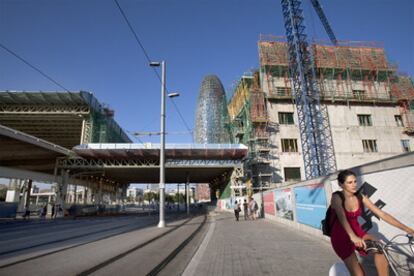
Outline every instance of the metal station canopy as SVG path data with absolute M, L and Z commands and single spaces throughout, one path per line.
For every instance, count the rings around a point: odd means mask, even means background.
M 93 143 L 111 143 L 131 142 L 127 135 L 113 118 L 113 111 L 106 107 L 95 98 L 92 93 L 83 91 L 77 92 L 52 92 L 34 91 L 30 92 L 24 91 L 0 91 L 0 124 L 26 133 L 45 140 L 68 149 L 80 144 Z
M 10 177 L 10 178 L 18 176 L 30 178 L 30 175 L 35 176 L 37 180 L 51 181 L 53 179 L 50 176 L 54 174 L 54 170 L 57 158 L 62 158 L 74 155 L 72 151 L 57 145 L 17 130 L 0 125 L 0 177 Z
M 159 183 L 159 160 L 160 148 L 159 144 L 145 143 L 147 144 L 131 144 L 90 144 L 82 145 L 72 148 L 78 157 L 60 160 L 59 167 L 73 171 L 97 171 L 101 170 L 106 177 L 120 183 Z M 242 160 L 247 156 L 248 148 L 240 144 L 167 144 L 165 149 L 166 163 L 166 183 L 183 183 L 187 182 L 196 183 L 207 183 L 212 181 L 216 178 L 230 173 L 236 167 L 242 167 Z

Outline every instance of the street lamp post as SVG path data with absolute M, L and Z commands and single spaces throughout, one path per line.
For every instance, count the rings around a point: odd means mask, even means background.
M 159 189 L 160 193 L 159 200 L 159 219 L 158 228 L 165 228 L 165 211 L 164 207 L 165 203 L 165 99 L 166 77 L 166 64 L 165 60 L 160 62 L 150 62 L 150 66 L 154 67 L 158 67 L 161 65 L 162 70 L 161 85 L 161 114 L 160 147 L 160 174 Z M 179 93 L 171 93 L 167 96 L 171 98 L 179 96 Z

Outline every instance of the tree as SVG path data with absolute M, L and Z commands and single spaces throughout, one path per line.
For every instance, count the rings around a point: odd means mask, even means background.
M 0 187 L 0 201 L 4 201 L 6 200 L 7 188 L 3 187 Z
M 165 201 L 168 203 L 174 203 L 175 198 L 174 197 L 174 196 L 167 194 L 166 193 Z
M 149 193 L 145 193 L 143 197 L 144 197 L 144 200 L 150 202 L 154 201 L 158 201 L 159 197 L 159 194 L 157 193 L 151 192 L 147 192 Z
M 185 199 L 183 194 L 179 193 L 180 194 L 175 194 L 174 197 L 174 202 L 178 203 L 183 202 L 185 202 Z

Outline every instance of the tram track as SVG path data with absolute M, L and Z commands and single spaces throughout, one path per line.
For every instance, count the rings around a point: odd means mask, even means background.
M 102 229 L 86 233 L 67 237 L 46 242 L 18 248 L 1 252 L 0 251 L 0 256 L 7 255 L 14 253 L 27 251 L 27 250 L 31 249 L 38 248 L 50 245 L 57 244 L 68 241 L 86 237 L 106 232 L 124 228 L 130 226 L 130 224 L 123 224 L 121 225 L 109 228 Z M 146 226 L 146 223 L 145 225 L 141 225 L 128 231 L 132 231 Z M 106 222 L 107 225 L 110 222 Z M 84 226 L 87 227 L 91 227 L 89 226 Z M 125 232 L 120 232 L 122 233 L 126 232 L 124 231 Z M 96 226 L 98 225 L 93 225 Z M 0 268 L 2 267 L 1 265 Z
M 176 230 L 186 225 L 189 226 L 188 221 L 196 219 L 201 216 L 196 216 L 186 221 L 179 226 L 169 230 L 160 235 L 137 246 L 129 250 L 115 256 L 103 262 L 80 273 L 76 276 L 97 275 L 105 274 L 110 275 L 113 273 L 110 271 L 105 271 L 106 268 L 112 265 L 126 257 L 133 254 L 142 249 L 153 244 L 163 238 L 171 234 Z M 203 214 L 203 220 L 191 234 L 178 244 L 180 245 L 174 247 L 174 249 L 169 251 L 168 255 L 164 257 L 161 261 L 151 267 L 148 272 L 141 271 L 138 275 L 157 275 L 171 262 L 200 231 L 205 224 L 207 220 L 207 214 Z M 120 273 L 127 275 L 131 273 L 125 272 Z M 153 251 L 153 249 L 148 249 L 149 252 Z M 162 254 L 163 249 L 159 252 Z M 116 268 L 111 268 L 116 270 Z
M 180 216 L 172 219 L 169 224 L 170 229 L 148 228 L 151 222 L 110 235 L 106 235 L 96 239 L 84 242 L 21 259 L 14 260 L 0 266 L 0 275 L 9 275 L 10 272 L 16 275 L 24 275 L 29 268 L 33 275 L 42 275 L 46 274 L 51 275 L 95 275 L 106 274 L 114 268 L 114 264 L 119 265 L 118 261 L 125 262 L 133 267 L 142 264 L 127 259 L 137 254 L 146 255 L 151 261 L 145 263 L 146 267 L 144 271 L 139 272 L 140 275 L 156 275 L 166 267 L 186 246 L 202 228 L 207 219 L 207 215 L 204 213 L 185 219 Z M 162 254 L 156 258 L 152 259 L 155 250 Z M 133 241 L 137 237 L 141 237 L 136 241 L 136 245 L 126 242 L 129 240 Z M 136 274 L 126 272 L 125 275 Z M 163 243 L 169 245 L 163 247 Z M 138 228 L 143 228 L 142 232 Z M 17 258 L 20 256 L 11 256 Z M 44 266 L 47 262 L 48 266 Z M 158 234 L 154 233 L 156 230 Z
M 0 255 L 4 255 L 21 252 L 24 252 L 30 249 L 39 248 L 49 245 L 58 244 L 63 242 L 77 239 L 112 231 L 123 228 L 127 228 L 120 232 L 103 236 L 96 239 L 90 240 L 55 250 L 52 250 L 45 253 L 40 254 L 8 263 L 0 265 L 0 273 L 1 269 L 24 263 L 30 261 L 65 251 L 90 244 L 96 242 L 125 234 L 143 228 L 147 227 L 153 224 L 153 221 L 147 221 L 149 222 L 140 225 L 136 227 L 129 228 L 130 224 L 122 225 L 110 228 L 87 233 L 66 238 L 52 241 L 22 248 L 1 252 Z M 179 216 L 173 219 L 179 219 L 183 216 Z M 185 220 L 182 224 L 186 224 Z
M 205 224 L 207 220 L 207 215 L 205 215 L 203 221 L 191 235 L 186 239 L 172 252 L 161 262 L 152 269 L 147 275 L 148 276 L 154 276 L 159 274 L 176 256 L 180 254 L 180 252 L 184 249 L 187 244 L 193 240 L 195 236 L 199 233 Z

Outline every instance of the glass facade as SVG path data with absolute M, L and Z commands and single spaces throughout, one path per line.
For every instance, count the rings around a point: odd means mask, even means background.
M 228 114 L 226 98 L 223 86 L 218 77 L 214 75 L 208 75 L 203 80 L 200 89 L 196 110 L 196 114 L 194 136 L 195 143 L 203 144 L 222 143 L 230 143 L 229 118 Z

